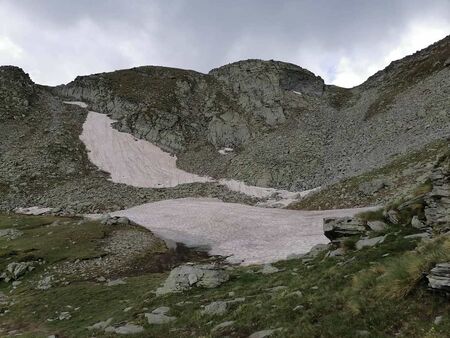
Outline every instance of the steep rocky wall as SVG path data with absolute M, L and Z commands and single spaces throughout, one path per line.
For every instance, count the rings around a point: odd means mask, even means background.
M 141 67 L 132 69 L 77 78 L 70 84 L 56 88 L 56 92 L 63 96 L 88 102 L 92 110 L 108 114 L 114 119 L 118 120 L 116 126 L 119 130 L 131 133 L 138 137 L 155 143 L 167 150 L 173 152 L 180 152 L 186 149 L 187 145 L 198 142 L 203 143 L 208 141 L 217 147 L 232 146 L 237 146 L 247 141 L 250 137 L 250 129 L 244 114 L 234 100 L 216 80 L 209 76 L 191 71 L 158 67 Z

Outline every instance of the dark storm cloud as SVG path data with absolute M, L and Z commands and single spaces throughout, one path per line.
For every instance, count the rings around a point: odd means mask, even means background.
M 450 1 L 382 0 L 377 1 L 351 0 L 282 1 L 268 0 L 217 1 L 208 0 L 110 1 L 0 0 L 0 64 L 16 64 L 23 67 L 37 82 L 53 84 L 69 81 L 77 75 L 147 64 L 154 64 L 193 69 L 204 72 L 226 63 L 247 58 L 277 59 L 296 63 L 324 77 L 327 82 L 348 86 L 355 85 L 389 62 L 421 48 L 450 33 Z

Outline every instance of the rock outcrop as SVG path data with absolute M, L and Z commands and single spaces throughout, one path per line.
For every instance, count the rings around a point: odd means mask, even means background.
M 450 262 L 445 263 L 436 264 L 431 270 L 427 276 L 429 287 L 434 290 L 444 292 L 450 294 Z
M 229 279 L 229 274 L 222 268 L 212 265 L 181 265 L 171 271 L 163 286 L 156 290 L 156 295 L 163 295 L 169 293 L 184 291 L 188 290 L 193 287 L 214 288 L 225 282 Z
M 426 223 L 431 226 L 436 230 L 442 232 L 450 230 L 450 152 L 439 159 L 432 172 L 430 178 L 432 185 L 432 189 L 430 193 L 428 193 L 425 199 L 426 204 L 425 211 Z

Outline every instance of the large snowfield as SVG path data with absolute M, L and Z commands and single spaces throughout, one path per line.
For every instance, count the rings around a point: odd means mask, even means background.
M 267 263 L 287 258 L 290 254 L 299 254 L 307 252 L 314 245 L 329 242 L 323 234 L 322 220 L 326 217 L 351 216 L 366 209 L 349 209 L 318 211 L 302 211 L 272 208 L 275 206 L 284 206 L 298 198 L 302 197 L 309 192 L 292 192 L 267 188 L 250 186 L 238 181 L 221 179 L 217 181 L 232 190 L 260 198 L 278 195 L 279 201 L 272 199 L 256 207 L 232 203 L 227 203 L 213 199 L 187 198 L 149 203 L 113 213 L 114 216 L 125 216 L 165 239 L 183 243 L 193 247 L 207 247 L 212 255 L 226 256 L 230 262 L 246 264 Z M 208 177 L 202 177 L 176 168 L 176 157 L 163 151 L 152 143 L 142 140 L 138 140 L 129 134 L 117 131 L 111 125 L 114 121 L 104 114 L 89 112 L 80 137 L 89 152 L 89 159 L 99 168 L 110 173 L 112 181 L 140 187 L 172 187 L 184 183 L 214 181 Z M 86 108 L 82 102 L 65 102 L 69 104 L 75 104 Z
M 113 213 L 114 216 L 125 216 L 151 230 L 162 238 L 184 243 L 189 246 L 207 246 L 211 254 L 229 257 L 228 261 L 235 263 L 254 264 L 272 262 L 286 258 L 291 254 L 299 254 L 307 252 L 312 246 L 321 243 L 327 243 L 328 239 L 323 234 L 322 221 L 324 217 L 349 216 L 366 209 L 348 209 L 321 211 L 301 211 L 282 209 L 254 207 L 235 203 L 226 203 L 213 199 L 186 198 L 186 199 L 168 200 L 146 204 Z

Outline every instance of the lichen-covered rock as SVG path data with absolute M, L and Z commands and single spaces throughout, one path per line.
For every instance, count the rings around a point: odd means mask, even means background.
M 7 282 L 16 280 L 26 273 L 27 272 L 32 271 L 34 268 L 35 262 L 13 262 L 8 264 L 5 271 L 0 276 L 0 278 L 4 279 Z
M 427 276 L 429 287 L 432 289 L 445 292 L 450 294 L 450 262 L 445 262 L 447 263 L 442 263 L 438 264 L 433 268 L 431 270 Z
M 222 268 L 212 265 L 181 265 L 171 271 L 163 286 L 156 290 L 156 294 L 161 295 L 174 292 L 179 292 L 187 290 L 193 287 L 214 288 L 225 282 L 229 279 L 229 273 Z

